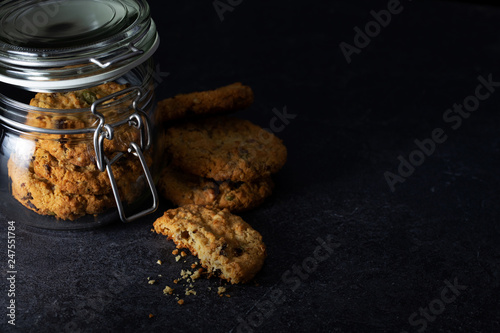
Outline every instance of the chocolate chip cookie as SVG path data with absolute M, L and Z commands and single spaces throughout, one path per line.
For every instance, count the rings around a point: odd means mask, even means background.
M 110 82 L 82 90 L 67 92 L 43 93 L 37 93 L 34 98 L 31 99 L 30 104 L 32 106 L 49 109 L 77 109 L 88 108 L 97 100 L 125 89 L 128 86 L 113 82 Z
M 165 235 L 175 243 L 178 248 L 186 248 L 199 258 L 202 265 L 209 273 L 217 275 L 233 284 L 247 282 L 251 280 L 263 265 L 266 255 L 266 249 L 260 234 L 238 216 L 232 214 L 227 210 L 210 209 L 196 205 L 188 205 L 166 211 L 163 216 L 154 221 L 154 228 L 157 233 Z
M 23 205 L 29 209 L 41 215 L 48 215 L 65 220 L 74 220 L 88 214 L 93 215 L 101 213 L 107 209 L 115 206 L 115 200 L 112 194 L 98 195 L 79 195 L 64 193 L 56 186 L 46 180 L 35 175 L 31 167 L 27 168 L 16 164 L 15 160 L 11 157 L 8 162 L 8 174 L 12 181 L 12 195 L 16 199 Z
M 95 128 L 100 121 L 88 110 L 77 111 L 78 109 L 89 108 L 96 100 L 125 89 L 128 86 L 110 82 L 98 86 L 73 92 L 55 93 L 39 93 L 31 100 L 30 105 L 38 108 L 53 109 L 76 110 L 72 112 L 68 112 L 63 115 L 58 115 L 53 112 L 48 113 L 41 110 L 33 110 L 27 118 L 26 125 L 47 129 L 76 129 Z M 54 134 L 42 134 L 39 138 L 39 145 L 59 160 L 63 160 L 82 167 L 95 163 L 95 154 L 93 146 L 88 144 L 93 142 L 93 132 L 81 134 L 64 135 Z M 140 132 L 135 128 L 124 125 L 115 129 L 114 138 L 110 140 L 104 140 L 104 152 L 109 155 L 115 152 L 124 152 L 128 150 L 131 141 L 138 143 Z M 100 110 L 105 117 L 107 123 L 113 123 L 127 106 L 118 105 Z M 107 104 L 114 102 L 117 98 L 104 103 Z
M 287 151 L 281 140 L 272 134 L 246 120 L 221 116 L 220 116 L 179 124 L 169 128 L 165 136 L 167 151 L 170 155 L 172 164 L 184 172 L 220 181 L 248 182 L 267 177 L 280 170 L 286 161 Z
M 42 148 L 36 148 L 33 156 L 32 163 L 33 171 L 35 175 L 48 181 L 56 186 L 62 191 L 71 194 L 91 194 L 96 195 L 109 194 L 112 190 L 110 180 L 107 171 L 100 172 L 95 164 L 89 164 L 83 167 L 62 160 L 58 160 Z M 142 167 L 138 158 L 130 154 L 126 154 L 112 165 L 111 168 L 119 189 L 121 196 L 127 198 L 129 202 L 136 194 L 136 186 L 137 180 L 143 173 Z M 146 154 L 148 164 L 151 164 L 151 158 Z
M 252 89 L 238 82 L 230 85 L 207 91 L 189 93 L 176 95 L 175 97 L 166 99 L 159 102 L 157 111 L 158 121 L 160 123 L 193 115 L 205 115 L 227 113 L 247 108 L 254 102 L 254 95 Z
M 162 171 L 158 185 L 159 192 L 166 198 L 178 206 L 193 204 L 205 206 L 210 206 L 219 209 L 227 208 L 230 212 L 239 212 L 248 210 L 259 206 L 267 197 L 271 195 L 274 185 L 271 176 L 250 182 L 217 181 L 210 179 L 184 173 L 173 167 L 166 167 Z

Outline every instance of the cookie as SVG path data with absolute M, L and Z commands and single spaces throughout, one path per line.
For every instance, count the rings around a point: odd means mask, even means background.
M 254 95 L 252 89 L 238 82 L 214 90 L 198 92 L 194 92 L 186 94 L 179 94 L 172 98 L 165 99 L 159 102 L 157 110 L 158 122 L 161 123 L 176 119 L 183 118 L 192 115 L 206 115 L 232 112 L 244 109 L 250 106 L 254 100 Z
M 35 175 L 31 169 L 16 165 L 15 160 L 11 157 L 8 162 L 8 174 L 12 181 L 11 188 L 13 197 L 27 208 L 41 215 L 46 215 L 53 216 L 59 219 L 68 220 L 74 220 L 88 214 L 93 215 L 101 213 L 110 208 L 115 206 L 115 200 L 112 194 L 106 195 L 74 195 L 65 193 L 49 182 Z
M 157 233 L 165 235 L 175 243 L 178 248 L 188 248 L 192 254 L 198 256 L 203 267 L 207 269 L 208 273 L 217 275 L 233 284 L 247 282 L 251 280 L 263 265 L 266 255 L 266 249 L 260 234 L 238 216 L 232 214 L 226 210 L 209 209 L 198 205 L 188 205 L 166 211 L 163 216 L 154 221 L 154 228 Z
M 52 134 L 42 134 L 39 138 L 39 145 L 59 160 L 63 160 L 79 166 L 85 166 L 95 163 L 95 152 L 93 146 L 87 143 L 93 143 L 93 133 L 83 134 L 64 135 Z M 30 103 L 31 106 L 42 108 L 71 110 L 90 107 L 94 101 L 124 89 L 128 86 L 110 82 L 94 87 L 79 91 L 59 93 L 37 93 Z M 27 118 L 26 124 L 34 127 L 50 129 L 79 129 L 96 127 L 99 122 L 98 118 L 88 111 L 72 112 L 61 115 L 45 112 L 38 110 L 33 110 Z M 105 154 L 109 155 L 115 152 L 123 152 L 127 151 L 131 142 L 139 143 L 140 133 L 137 129 L 125 125 L 115 129 L 114 138 L 110 140 L 104 140 L 103 146 Z M 101 110 L 104 115 L 107 123 L 117 122 L 118 115 L 117 107 Z M 114 100 L 105 102 L 109 103 Z
M 47 151 L 53 156 L 59 160 L 64 160 L 77 166 L 84 167 L 95 163 L 95 152 L 93 144 L 93 135 L 81 134 L 83 135 L 71 135 L 71 137 L 64 135 L 41 135 L 38 144 L 41 148 Z M 126 152 L 129 148 L 131 142 L 139 143 L 140 134 L 137 129 L 126 126 L 125 128 L 116 129 L 114 140 L 109 140 L 105 139 L 103 144 L 104 154 L 110 158 L 116 152 Z
M 91 194 L 95 195 L 108 194 L 112 191 L 110 180 L 107 171 L 100 172 L 96 165 L 92 164 L 82 167 L 69 163 L 64 160 L 59 160 L 54 157 L 47 151 L 41 148 L 36 148 L 32 158 L 33 170 L 37 177 L 43 178 L 58 187 L 61 191 L 72 194 Z M 134 196 L 137 179 L 143 174 L 143 171 L 139 159 L 132 155 L 126 154 L 113 164 L 111 167 L 121 195 L 129 200 Z M 151 164 L 151 158 L 148 158 L 148 164 Z
M 232 212 L 239 212 L 248 210 L 259 206 L 267 197 L 271 195 L 274 185 L 272 179 L 268 177 L 251 182 L 239 182 L 225 181 L 221 182 L 181 172 L 172 167 L 166 167 L 162 171 L 158 185 L 159 192 L 166 198 L 178 206 L 193 204 L 205 206 L 210 206 L 217 209 L 222 209 L 226 208 Z
M 187 173 L 213 179 L 217 181 L 224 181 L 229 180 L 237 182 L 248 182 L 267 177 L 280 170 L 286 161 L 287 151 L 281 140 L 272 134 L 246 120 L 221 116 L 179 124 L 168 129 L 165 136 L 167 150 L 174 166 Z
M 81 90 L 68 92 L 42 93 L 37 93 L 34 98 L 31 99 L 30 104 L 32 106 L 50 109 L 74 109 L 89 108 L 97 100 L 127 88 L 127 85 L 118 84 L 113 81 L 90 88 Z

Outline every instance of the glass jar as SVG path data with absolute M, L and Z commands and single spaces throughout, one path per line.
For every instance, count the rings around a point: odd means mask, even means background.
M 55 0 L 37 1 L 4 1 L 0 9 L 0 160 L 0 211 L 6 218 L 37 227 L 56 229 L 75 229 L 96 227 L 119 219 L 129 222 L 155 211 L 158 205 L 158 197 L 155 186 L 158 164 L 154 124 L 154 65 L 152 55 L 158 46 L 159 40 L 155 25 L 151 18 L 148 4 L 142 0 Z

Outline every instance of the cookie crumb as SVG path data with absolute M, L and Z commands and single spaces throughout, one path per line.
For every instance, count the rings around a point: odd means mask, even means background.
M 167 294 L 171 295 L 173 293 L 174 289 L 173 289 L 168 286 L 166 286 L 163 291 L 163 293 L 166 295 Z
M 156 283 L 156 280 L 149 280 L 148 283 L 149 284 L 151 285 Z
M 150 313 L 149 316 L 149 318 L 153 318 L 154 316 L 154 315 Z
M 187 256 L 186 252 L 182 251 L 181 250 L 181 255 L 182 257 L 186 257 Z
M 159 261 L 158 259 L 157 264 L 162 265 L 162 261 L 160 259 Z
M 201 277 L 201 275 L 202 269 L 200 268 L 191 275 L 191 280 L 193 280 L 193 281 Z
M 183 299 L 179 299 L 177 303 L 180 305 L 183 305 L 184 304 L 184 300 Z
M 178 262 L 181 258 L 181 256 L 179 255 L 175 257 L 176 262 Z
M 191 295 L 195 295 L 197 294 L 195 290 L 191 289 L 186 289 L 185 291 L 185 295 L 187 296 Z
M 226 290 L 226 288 L 221 286 L 222 287 L 218 287 L 218 292 L 217 292 L 221 297 L 222 295 Z
M 181 277 L 184 279 L 189 280 L 189 279 L 192 274 L 193 273 L 189 270 L 181 270 Z
M 178 249 L 174 249 L 172 252 L 173 255 L 177 255 L 179 252 L 179 250 Z

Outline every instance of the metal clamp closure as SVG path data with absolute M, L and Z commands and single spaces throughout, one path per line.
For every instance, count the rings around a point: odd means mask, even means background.
M 144 151 L 150 148 L 152 140 L 152 129 L 149 117 L 138 105 L 142 95 L 140 88 L 136 87 L 130 87 L 95 101 L 91 107 L 91 112 L 100 120 L 95 131 L 93 140 L 97 167 L 102 172 L 107 171 L 110 181 L 120 217 L 123 222 L 129 222 L 153 212 L 158 208 L 158 195 L 150 171 L 143 154 Z M 123 152 L 118 153 L 110 160 L 104 155 L 104 140 L 113 140 L 114 134 L 114 127 L 125 125 L 126 124 L 140 130 L 140 144 L 131 141 L 128 152 L 139 158 L 141 164 L 153 198 L 153 206 L 128 218 L 125 215 L 122 202 L 119 194 L 118 187 L 111 168 L 112 164 L 123 156 Z M 104 115 L 96 110 L 98 106 L 114 98 L 125 94 L 133 91 L 137 91 L 137 96 L 131 105 L 135 111 L 125 122 L 120 122 L 113 124 L 106 124 Z
M 91 112 L 100 120 L 95 131 L 93 140 L 96 157 L 96 162 L 98 169 L 102 172 L 105 170 L 106 166 L 104 159 L 104 139 L 112 140 L 114 136 L 114 127 L 121 126 L 125 123 L 124 122 L 120 122 L 113 124 L 106 124 L 104 115 L 96 110 L 98 106 L 114 98 L 128 93 L 132 91 L 137 91 L 137 96 L 133 102 L 132 107 L 136 112 L 131 115 L 125 122 L 130 126 L 140 130 L 140 146 L 143 151 L 149 149 L 152 140 L 151 135 L 151 126 L 149 118 L 145 112 L 140 108 L 138 104 L 141 98 L 142 93 L 139 87 L 130 87 L 109 95 L 103 98 L 96 100 L 91 106 Z
M 120 62 L 144 53 L 144 51 L 136 48 L 133 43 L 130 43 L 126 45 L 126 49 L 124 53 L 116 56 L 113 58 L 109 59 L 105 62 L 104 63 L 94 58 L 90 58 L 89 60 L 93 63 L 104 69 L 112 65 L 113 64 Z
M 126 217 L 116 181 L 112 170 L 111 165 L 123 155 L 123 153 L 119 153 L 111 162 L 107 163 L 106 168 L 110 181 L 120 217 L 123 222 L 127 223 L 137 219 L 154 212 L 158 207 L 158 196 L 153 179 L 144 156 L 142 153 L 141 149 L 136 143 L 132 142 L 130 145 L 129 151 L 139 158 L 141 164 L 152 195 L 153 201 L 153 205 L 148 209 L 144 210 L 129 217 Z

